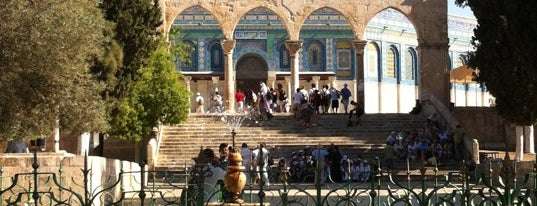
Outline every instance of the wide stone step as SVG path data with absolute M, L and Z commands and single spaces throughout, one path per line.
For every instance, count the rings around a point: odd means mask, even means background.
M 386 137 L 391 130 L 406 129 L 414 129 L 422 127 L 425 122 L 425 118 L 406 114 L 368 114 L 363 117 L 363 125 L 350 127 L 347 126 L 347 115 L 340 114 L 319 115 L 318 126 L 311 128 L 306 128 L 288 114 L 276 114 L 271 121 L 262 121 L 257 123 L 248 119 L 244 120 L 242 124 L 237 130 L 235 140 L 237 147 L 244 142 L 251 147 L 263 142 L 278 149 L 278 156 L 288 156 L 306 146 L 312 146 L 321 145 L 326 146 L 332 143 L 339 146 L 341 152 L 353 158 L 360 156 L 370 158 L 381 156 Z M 231 143 L 231 128 L 222 119 L 222 115 L 191 115 L 186 123 L 174 126 L 164 127 L 162 140 L 160 146 L 157 167 L 177 167 L 178 165 L 193 164 L 192 158 L 197 156 L 201 148 L 212 148 L 216 153 L 219 143 Z

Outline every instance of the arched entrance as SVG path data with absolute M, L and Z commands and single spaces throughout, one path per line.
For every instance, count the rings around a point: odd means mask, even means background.
M 236 65 L 236 88 L 245 91 L 251 89 L 254 91 L 258 91 L 260 87 L 258 82 L 264 82 L 266 83 L 268 75 L 268 66 L 266 61 L 260 56 L 256 54 L 246 54 L 239 59 Z

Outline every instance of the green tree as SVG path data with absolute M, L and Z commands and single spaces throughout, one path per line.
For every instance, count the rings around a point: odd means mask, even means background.
M 128 94 L 131 86 L 137 79 L 139 74 L 138 70 L 147 63 L 146 61 L 150 54 L 157 49 L 159 38 L 161 34 L 158 29 L 162 24 L 161 10 L 157 0 L 131 0 L 127 1 L 107 0 L 102 0 L 100 7 L 103 9 L 106 19 L 114 23 L 113 34 L 107 35 L 113 37 L 123 51 L 122 63 L 119 69 L 101 71 L 103 75 L 106 75 L 113 85 L 109 85 L 108 95 L 115 99 L 120 99 Z M 113 75 L 116 78 L 109 78 Z M 115 111 L 115 108 L 110 111 Z
M 112 38 L 107 43 L 105 56 L 98 60 L 97 66 L 93 68 L 93 72 L 98 75 L 100 80 L 107 84 L 107 89 L 102 95 L 110 104 L 108 111 L 111 128 L 109 134 L 122 140 L 139 141 L 151 133 L 152 128 L 160 122 L 166 124 L 176 124 L 187 118 L 189 104 L 188 99 L 190 95 L 182 83 L 182 78 L 175 69 L 173 59 L 168 52 L 164 43 L 160 42 L 163 37 L 158 30 L 162 23 L 161 18 L 161 10 L 158 4 L 158 0 L 142 0 L 122 1 L 104 0 L 100 6 L 104 11 L 106 19 L 113 23 L 111 33 L 106 33 L 107 37 Z M 184 55 L 186 47 L 179 43 L 170 48 L 172 53 L 179 54 L 180 59 Z M 173 35 L 179 32 L 172 32 Z
M 95 1 L 89 0 L 66 1 L 62 0 L 32 1 L 22 0 L 0 0 L 0 20 L 0 65 L 0 136 L 4 139 L 12 139 L 25 138 L 32 139 L 50 135 L 55 127 L 59 126 L 64 133 L 102 130 L 107 128 L 105 110 L 99 94 L 104 87 L 89 72 L 90 63 L 92 58 L 100 55 L 101 51 L 100 45 L 103 38 L 104 21 L 102 14 Z
M 455 0 L 459 6 L 469 6 L 476 17 L 478 25 L 474 32 L 472 43 L 477 50 L 469 53 L 469 66 L 480 70 L 476 81 L 480 81 L 496 99 L 496 106 L 498 113 L 508 121 L 521 125 L 531 125 L 537 123 L 537 52 L 537 42 L 535 38 L 537 31 L 537 0 L 519 0 L 515 1 L 499 0 Z
M 184 83 L 182 76 L 175 70 L 175 66 L 172 55 L 168 51 L 165 43 L 163 40 L 161 45 L 147 60 L 147 66 L 142 67 L 138 72 L 139 77 L 132 87 L 132 89 L 119 107 L 118 113 L 113 119 L 111 123 L 113 125 L 111 133 L 115 136 L 123 140 L 141 141 L 145 135 L 150 134 L 153 127 L 159 123 L 168 124 L 176 124 L 186 119 L 189 111 L 189 98 L 191 95 Z

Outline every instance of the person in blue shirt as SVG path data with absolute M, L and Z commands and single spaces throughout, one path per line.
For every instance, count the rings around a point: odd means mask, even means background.
M 344 86 L 341 90 L 341 103 L 343 104 L 343 108 L 346 115 L 348 112 L 348 110 L 349 100 L 351 96 L 351 93 L 349 89 L 347 84 L 344 84 Z

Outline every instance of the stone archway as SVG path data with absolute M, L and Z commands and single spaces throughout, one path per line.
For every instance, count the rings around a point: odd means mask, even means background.
M 245 91 L 251 89 L 254 91 L 258 91 L 260 87 L 258 82 L 266 82 L 268 77 L 268 66 L 266 60 L 262 57 L 258 55 L 254 54 L 246 54 L 240 58 L 237 62 L 236 67 L 236 88 Z

